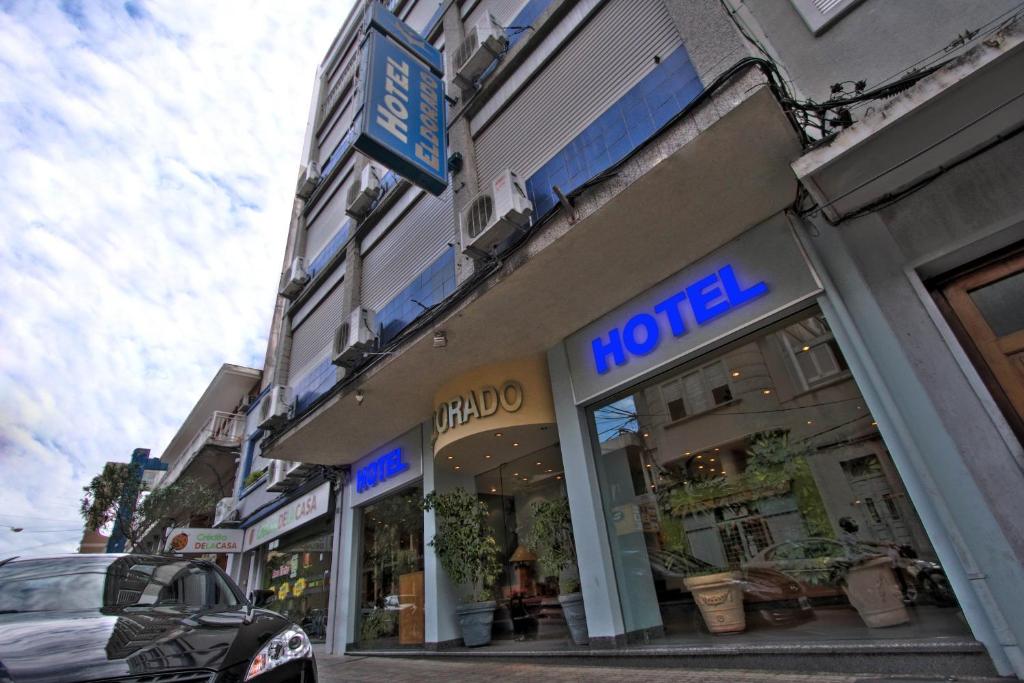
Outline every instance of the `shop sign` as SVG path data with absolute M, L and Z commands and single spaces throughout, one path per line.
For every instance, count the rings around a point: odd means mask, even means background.
M 484 386 L 440 403 L 433 414 L 434 434 L 443 434 L 474 419 L 484 419 L 498 412 L 499 408 L 509 413 L 516 413 L 523 406 L 524 394 L 522 384 L 515 380 L 507 380 L 498 388 L 492 385 Z
M 245 530 L 245 539 L 244 546 L 247 550 L 271 540 L 316 518 L 328 512 L 330 500 L 330 482 L 326 482 L 316 489 L 292 501 L 262 520 Z
M 351 490 L 351 506 L 358 506 L 392 491 L 403 487 L 419 478 L 422 472 L 422 428 L 418 426 L 393 441 L 373 451 L 353 465 L 354 477 L 354 485 Z
M 237 553 L 242 551 L 243 531 L 235 529 L 184 528 L 173 528 L 169 535 L 165 550 L 181 554 L 226 553 Z
M 780 215 L 754 228 L 569 337 L 566 343 L 576 403 L 585 402 L 642 379 L 698 350 L 778 313 L 821 292 L 821 287 L 784 216 Z
M 402 448 L 395 448 L 357 470 L 357 481 L 356 488 L 357 492 L 363 492 L 409 469 L 409 465 L 402 459 Z
M 443 81 L 422 62 L 386 35 L 370 30 L 364 43 L 362 73 L 366 75 L 363 88 L 362 112 L 353 146 L 361 152 L 438 197 L 447 186 L 446 116 Z

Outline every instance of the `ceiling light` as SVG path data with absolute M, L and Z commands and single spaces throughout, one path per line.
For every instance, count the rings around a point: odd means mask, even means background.
M 519 443 L 517 442 L 513 442 L 512 446 L 514 447 L 518 447 L 519 445 Z
M 871 426 L 877 426 L 877 422 L 876 421 L 872 421 L 871 424 Z
M 704 469 L 704 465 L 699 465 L 699 469 Z
M 813 421 L 811 420 L 807 420 L 806 424 L 808 425 L 812 425 L 813 423 Z
M 805 344 L 802 348 L 802 351 L 805 352 L 809 352 L 810 350 L 810 346 L 806 345 Z
M 687 451 L 683 454 L 686 456 L 690 456 L 692 453 L 689 451 Z
M 501 432 L 495 432 L 494 436 L 499 438 L 503 436 L 503 433 Z
M 442 330 L 438 331 L 435 331 L 433 337 L 433 348 L 444 348 L 447 344 L 447 339 L 446 332 Z
M 715 453 L 720 451 L 720 448 L 714 448 Z
M 537 466 L 541 466 L 543 464 L 539 461 L 535 463 Z
M 495 487 L 491 487 L 490 491 L 493 493 L 497 492 L 497 489 Z
M 449 455 L 448 457 L 447 455 L 447 459 L 451 460 L 455 457 L 453 455 Z
M 513 473 L 513 477 L 518 477 L 519 475 L 519 473 Z
M 710 458 L 710 462 L 715 462 L 715 458 Z
M 769 395 L 772 393 L 771 389 L 764 389 L 762 393 L 765 395 Z
M 557 475 L 556 478 L 557 480 L 561 480 L 562 478 L 562 476 L 561 475 Z
M 546 472 L 548 473 L 552 473 L 553 471 L 553 469 L 547 469 Z
M 733 371 L 731 374 L 732 377 L 735 378 L 739 377 L 741 373 L 738 371 Z
M 698 459 L 702 459 L 703 457 L 703 455 L 701 454 L 699 454 L 695 457 Z
M 652 465 L 650 464 L 646 464 L 646 468 L 648 468 L 648 469 L 652 467 Z
M 490 459 L 492 456 L 489 454 L 484 455 L 485 459 Z
M 454 468 L 456 470 L 460 470 L 461 468 L 461 466 L 459 465 L 455 465 Z

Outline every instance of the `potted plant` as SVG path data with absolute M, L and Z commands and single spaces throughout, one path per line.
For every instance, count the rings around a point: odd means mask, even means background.
M 851 558 L 849 562 L 840 564 L 837 568 L 842 573 L 838 580 L 852 605 L 869 628 L 880 628 L 904 624 L 911 620 L 903 599 L 903 593 L 894 573 L 892 558 L 882 555 L 859 555 Z
M 461 488 L 445 493 L 430 492 L 423 500 L 423 510 L 435 512 L 437 532 L 429 544 L 434 550 L 442 566 L 455 584 L 470 587 L 472 592 L 463 596 L 463 602 L 456 610 L 464 643 L 469 648 L 488 644 L 491 639 L 491 631 L 496 603 L 493 599 L 493 587 L 501 572 L 497 543 L 490 531 L 487 506 L 474 495 Z
M 746 626 L 743 602 L 743 581 L 739 572 L 721 568 L 714 568 L 690 573 L 684 579 L 684 584 L 691 592 L 704 620 L 710 632 L 714 634 L 736 633 L 744 631 Z
M 575 546 L 568 500 L 564 497 L 552 500 L 536 501 L 531 506 L 532 526 L 526 535 L 527 546 L 537 555 L 537 561 L 545 575 L 557 577 L 560 591 L 558 599 L 574 643 L 578 645 L 587 645 L 589 640 L 584 604 L 579 582 Z

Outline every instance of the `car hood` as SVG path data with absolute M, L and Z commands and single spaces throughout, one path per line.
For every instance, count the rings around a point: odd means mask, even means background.
M 290 623 L 278 614 L 256 609 L 250 615 L 245 607 L 216 611 L 199 611 L 176 607 L 137 607 L 89 611 L 24 613 L 0 615 L 0 673 L 5 667 L 14 683 L 54 683 L 62 681 L 93 681 L 179 670 L 219 670 L 249 660 L 268 639 Z

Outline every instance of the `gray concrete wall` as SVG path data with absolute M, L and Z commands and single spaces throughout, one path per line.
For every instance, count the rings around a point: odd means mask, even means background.
M 864 0 L 819 36 L 814 36 L 789 0 L 726 0 L 737 9 L 736 16 L 747 23 L 753 34 L 760 28 L 770 43 L 769 51 L 778 55 L 798 90 L 805 96 L 818 101 L 828 99 L 830 85 L 836 82 L 865 79 L 870 87 L 891 76 L 900 74 L 916 63 L 942 50 L 967 29 L 974 30 L 1018 5 L 1016 0 Z

